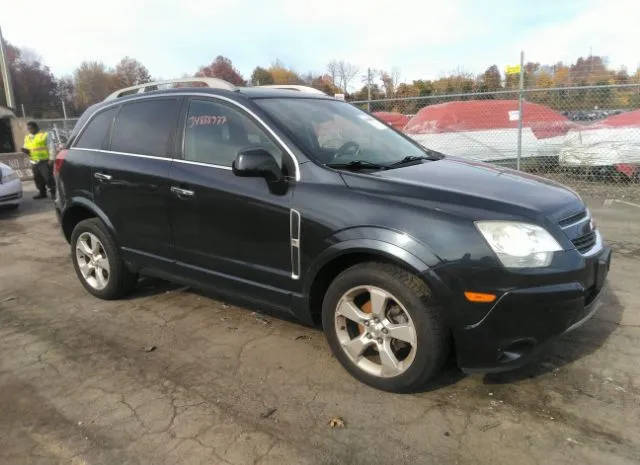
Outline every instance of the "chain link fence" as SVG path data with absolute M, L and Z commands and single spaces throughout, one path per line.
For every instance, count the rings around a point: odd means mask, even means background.
M 640 201 L 640 85 L 608 85 L 522 90 L 522 115 L 520 116 L 519 89 L 493 92 L 422 96 L 351 102 L 375 115 L 431 149 L 470 160 L 488 162 L 533 173 L 562 183 L 578 191 L 581 195 Z
M 79 112 L 71 104 L 66 104 L 61 100 L 45 105 L 21 105 L 17 112 L 18 116 L 37 122 L 41 129 L 49 132 L 54 135 L 56 141 L 64 142 L 69 136 L 80 116 Z
M 640 84 L 524 89 L 521 95 L 518 89 L 476 93 L 441 94 L 351 102 L 377 116 L 431 149 L 470 160 L 488 162 L 529 172 L 560 182 L 574 189 L 584 196 L 640 202 Z M 61 143 L 69 136 L 79 117 L 60 102 L 54 105 L 21 109 L 25 117 L 36 120 L 42 129 L 51 131 Z M 521 116 L 519 100 L 522 96 Z

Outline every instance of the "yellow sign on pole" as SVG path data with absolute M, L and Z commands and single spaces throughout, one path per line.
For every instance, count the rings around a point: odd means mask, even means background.
M 507 66 L 505 70 L 506 74 L 519 74 L 521 71 L 521 66 L 519 65 L 516 65 L 512 66 Z

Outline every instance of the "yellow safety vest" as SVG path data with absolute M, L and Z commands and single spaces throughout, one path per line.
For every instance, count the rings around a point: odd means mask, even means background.
M 34 135 L 26 134 L 24 141 L 24 147 L 30 150 L 30 157 L 32 161 L 36 162 L 45 160 L 49 160 L 49 152 L 47 142 L 48 133 L 44 132 L 40 132 Z

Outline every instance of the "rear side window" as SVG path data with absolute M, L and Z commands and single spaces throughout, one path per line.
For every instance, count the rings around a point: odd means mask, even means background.
M 116 118 L 112 132 L 111 145 L 112 151 L 161 157 L 167 157 L 168 143 L 177 123 L 178 113 L 178 99 L 161 99 L 157 98 L 123 105 Z
M 89 123 L 80 136 L 76 145 L 77 148 L 96 149 L 102 149 L 105 147 L 113 119 L 117 112 L 117 106 L 98 113 Z

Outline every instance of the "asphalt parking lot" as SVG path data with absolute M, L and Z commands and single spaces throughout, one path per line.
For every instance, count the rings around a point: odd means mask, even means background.
M 24 204 L 16 213 L 0 213 L 0 464 L 71 464 L 189 464 L 405 464 L 639 464 L 640 458 L 640 206 L 594 198 L 589 204 L 599 226 L 614 249 L 614 259 L 603 304 L 596 316 L 580 329 L 551 344 L 539 361 L 514 373 L 490 376 L 465 376 L 450 366 L 437 388 L 429 392 L 400 396 L 376 391 L 353 380 L 332 357 L 320 331 L 220 301 L 193 290 L 147 279 L 132 297 L 118 302 L 99 301 L 85 292 L 72 269 L 68 246 L 59 232 L 51 201 L 32 201 L 29 190 Z M 343 419 L 345 428 L 331 428 L 328 424 L 334 416 Z

